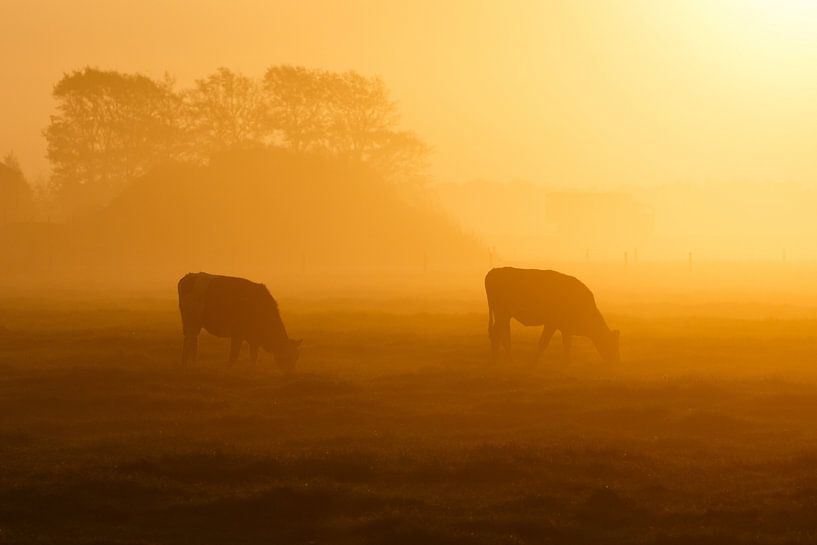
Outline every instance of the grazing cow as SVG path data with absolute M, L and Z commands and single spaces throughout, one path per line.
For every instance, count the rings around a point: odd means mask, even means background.
M 198 334 L 202 328 L 215 336 L 232 338 L 228 362 L 233 363 L 237 360 L 242 342 L 247 341 L 250 347 L 250 359 L 254 364 L 257 360 L 259 346 L 274 354 L 276 363 L 291 371 L 297 360 L 301 341 L 289 339 L 280 315 L 277 304 L 265 286 L 242 278 L 213 275 L 201 272 L 187 274 L 178 283 L 179 304 L 182 320 L 184 339 L 181 363 L 196 359 Z
M 619 362 L 619 331 L 609 329 L 597 307 L 592 292 L 576 278 L 550 270 L 520 269 L 507 267 L 491 269 L 485 277 L 485 286 L 489 309 L 489 335 L 492 346 L 492 354 L 495 362 L 501 344 L 510 360 L 510 319 L 514 318 L 526 326 L 543 326 L 534 361 L 538 360 L 556 330 L 561 330 L 565 361 L 570 361 L 571 336 L 576 335 L 590 337 L 603 359 L 609 362 Z

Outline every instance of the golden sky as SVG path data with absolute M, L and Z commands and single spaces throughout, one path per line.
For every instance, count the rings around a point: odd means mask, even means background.
M 600 187 L 684 180 L 813 181 L 817 174 L 817 1 L 621 1 L 509 2 L 466 0 L 428 1 L 310 1 L 0 0 L 0 50 L 4 51 L 0 85 L 0 153 L 13 148 L 31 178 L 47 170 L 41 133 L 52 107 L 49 90 L 63 72 L 88 65 L 160 76 L 167 70 L 182 86 L 222 65 L 256 76 L 271 64 L 288 63 L 338 70 L 352 69 L 382 76 L 401 105 L 405 127 L 414 129 L 436 149 L 432 172 L 439 180 L 516 179 Z

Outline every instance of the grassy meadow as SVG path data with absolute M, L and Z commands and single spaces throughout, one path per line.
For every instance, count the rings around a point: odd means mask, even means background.
M 491 365 L 482 300 L 463 303 L 282 301 L 283 317 L 292 336 L 306 338 L 296 374 L 279 373 L 267 353 L 254 368 L 247 362 L 246 345 L 238 365 L 226 366 L 228 341 L 202 334 L 199 365 L 183 370 L 179 364 L 181 335 L 175 300 L 169 297 L 86 299 L 68 296 L 59 300 L 5 297 L 0 304 L 0 543 L 21 544 L 464 543 L 817 543 L 817 321 L 808 309 L 782 316 L 761 310 L 727 318 L 716 309 L 615 307 L 607 320 L 622 331 L 622 363 L 614 368 L 602 363 L 588 342 L 575 341 L 573 363 L 563 365 L 557 333 L 543 361 L 530 364 L 538 329 L 514 328 L 514 362 Z

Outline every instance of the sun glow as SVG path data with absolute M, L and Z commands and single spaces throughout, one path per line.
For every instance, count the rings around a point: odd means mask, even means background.
M 811 23 L 817 14 L 817 3 L 813 0 L 746 0 L 735 4 L 743 9 L 754 13 L 768 23 L 783 26 L 798 27 Z
M 759 45 L 792 52 L 804 46 L 813 46 L 817 40 L 817 0 L 747 0 L 738 2 L 716 3 L 712 5 L 713 9 L 720 10 L 719 16 L 723 21 L 725 31 L 736 31 L 749 41 L 754 41 Z

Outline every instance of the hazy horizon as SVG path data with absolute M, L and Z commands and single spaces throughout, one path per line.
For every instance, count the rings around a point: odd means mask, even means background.
M 291 64 L 381 76 L 400 106 L 403 126 L 411 128 L 434 148 L 430 171 L 436 181 L 519 180 L 604 189 L 629 184 L 647 185 L 675 181 L 785 181 L 812 184 L 817 177 L 817 155 L 809 137 L 817 120 L 817 104 L 813 100 L 817 77 L 809 68 L 815 59 L 817 8 L 806 2 L 633 2 L 603 5 L 560 2 L 516 2 L 500 5 L 489 2 L 410 3 L 345 2 L 275 3 L 244 1 L 227 5 L 209 2 L 194 10 L 187 2 L 24 2 L 3 0 L 0 46 L 9 53 L 0 91 L 0 152 L 14 150 L 30 180 L 48 176 L 43 131 L 53 110 L 52 87 L 64 73 L 87 66 L 141 73 L 157 78 L 168 72 L 184 87 L 222 65 L 257 78 L 272 64 Z

